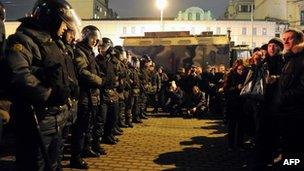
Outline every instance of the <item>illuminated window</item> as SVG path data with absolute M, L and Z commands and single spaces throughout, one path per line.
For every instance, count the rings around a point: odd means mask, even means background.
M 190 11 L 188 14 L 188 20 L 192 20 L 192 13 Z
M 131 29 L 131 33 L 134 34 L 135 34 L 136 30 L 135 27 L 132 27 Z
M 221 34 L 221 29 L 222 28 L 218 27 L 216 29 L 216 34 Z
M 199 12 L 197 12 L 196 15 L 196 20 L 200 20 L 201 18 L 201 16 Z
M 267 28 L 262 28 L 262 35 L 267 35 Z
M 141 27 L 141 33 L 144 33 L 145 31 L 145 27 Z
M 246 35 L 247 33 L 247 28 L 243 27 L 242 30 L 242 35 Z

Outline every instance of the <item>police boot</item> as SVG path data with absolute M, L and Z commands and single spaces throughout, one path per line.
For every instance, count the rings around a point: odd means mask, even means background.
M 100 146 L 100 140 L 93 142 L 92 147 L 93 151 L 99 153 L 99 155 L 106 155 L 107 154 L 105 149 L 101 147 Z
M 131 128 L 133 128 L 132 119 L 132 115 L 131 110 L 128 110 L 126 114 L 126 125 Z
M 70 166 L 71 168 L 82 169 L 89 169 L 88 163 L 81 158 L 79 157 L 75 157 L 77 158 L 71 158 L 70 161 Z
M 129 126 L 125 124 L 125 119 L 126 121 L 125 117 L 121 117 L 119 121 L 118 122 L 118 126 L 121 128 L 126 128 Z
M 100 156 L 97 152 L 93 151 L 91 141 L 87 140 L 85 140 L 85 143 L 84 148 L 82 153 L 82 157 L 86 158 L 87 157 L 100 157 Z
M 111 136 L 107 136 L 102 139 L 102 143 L 112 145 L 117 144 L 117 140 L 116 142 Z
M 140 119 L 148 119 L 148 118 L 142 111 L 139 115 Z
M 123 131 L 119 126 L 115 126 L 117 127 L 113 128 L 122 133 L 123 133 Z
M 141 117 L 136 116 L 138 117 L 134 117 L 133 119 L 133 123 L 143 123 L 143 121 L 139 118 Z
M 100 157 L 99 153 L 94 151 L 93 150 L 90 146 L 90 148 L 88 147 L 86 147 L 82 153 L 82 157 L 86 158 L 89 157 L 95 158 Z
M 112 132 L 114 135 L 123 135 L 123 132 L 118 129 L 119 128 L 114 128 Z

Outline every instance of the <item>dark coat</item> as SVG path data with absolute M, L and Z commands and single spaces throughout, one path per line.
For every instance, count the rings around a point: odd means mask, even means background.
M 240 96 L 240 91 L 241 91 L 238 87 L 239 84 L 243 84 L 245 80 L 247 74 L 241 75 L 233 71 L 232 71 L 228 73 L 225 79 L 223 88 L 224 90 L 225 97 L 227 102 L 227 118 L 233 118 L 238 116 L 241 114 L 242 104 L 242 99 Z
M 105 77 L 104 83 L 102 87 L 102 92 L 101 94 L 102 100 L 109 102 L 115 102 L 119 100 L 118 94 L 116 90 L 115 90 L 119 85 L 119 77 L 117 69 L 118 62 L 117 59 L 110 54 L 109 53 L 105 56 L 103 56 L 100 54 L 96 56 L 96 61 L 101 70 Z
M 76 44 L 75 53 L 74 51 L 75 57 L 74 61 L 77 68 L 79 78 L 80 92 L 79 103 L 84 105 L 88 105 L 90 103 L 95 106 L 99 104 L 100 100 L 100 93 L 99 88 L 101 88 L 104 82 L 103 81 L 99 67 L 96 62 L 94 53 L 91 47 L 89 47 L 84 42 L 80 42 Z
M 284 65 L 283 56 L 284 55 L 280 54 L 272 57 L 266 57 L 264 61 L 265 68 L 269 71 L 269 75 L 272 76 L 272 75 L 279 76 L 281 75 L 282 69 Z M 263 104 L 265 107 L 266 111 L 267 111 L 269 106 L 274 103 L 273 102 L 274 98 L 277 96 L 278 90 L 279 81 L 275 81 L 277 82 L 270 84 L 266 84 L 265 91 L 265 103 Z M 269 113 L 268 111 L 267 113 Z
M 193 94 L 191 100 L 192 104 L 191 105 L 192 109 L 193 107 L 200 108 L 206 106 L 206 102 L 205 95 L 203 92 L 199 92 L 198 94 Z
M 50 111 L 54 108 L 58 109 L 62 104 L 65 111 L 66 102 L 70 95 L 70 90 L 68 78 L 68 72 L 63 49 L 56 43 L 56 37 L 51 36 L 49 33 L 42 30 L 29 18 L 25 18 L 18 28 L 16 33 L 12 35 L 8 38 L 6 52 L 6 56 L 5 60 L 11 74 L 11 80 L 10 80 L 13 97 L 13 110 L 16 116 L 17 128 L 25 131 L 32 128 L 32 116 L 35 108 L 36 113 L 42 133 L 46 134 L 55 133 L 58 127 L 64 124 L 66 118 L 63 110 L 57 111 L 59 110 Z M 57 114 L 57 118 L 53 116 Z
M 291 117 L 295 117 L 304 118 L 304 105 L 303 107 L 304 101 L 304 51 L 301 52 L 296 54 L 289 54 L 285 56 L 286 63 L 285 64 L 282 70 L 279 81 L 279 89 L 278 93 L 279 97 L 274 99 L 279 99 L 279 111 L 278 109 L 279 114 L 287 115 Z

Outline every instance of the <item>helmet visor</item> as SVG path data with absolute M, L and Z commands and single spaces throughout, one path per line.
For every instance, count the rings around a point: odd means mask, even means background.
M 60 15 L 61 19 L 62 17 L 63 22 L 65 22 L 66 23 L 68 28 L 71 30 L 75 31 L 75 36 L 76 40 L 80 38 L 81 38 L 81 33 L 80 29 L 81 25 L 81 20 L 77 14 L 74 9 L 63 9 L 62 13 Z

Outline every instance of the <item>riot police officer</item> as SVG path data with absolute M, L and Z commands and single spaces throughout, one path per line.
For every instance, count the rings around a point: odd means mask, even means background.
M 77 107 L 79 96 L 79 88 L 77 72 L 76 68 L 73 61 L 74 61 L 74 52 L 73 52 L 75 45 L 76 33 L 77 31 L 72 28 L 68 28 L 63 34 L 62 38 L 58 40 L 59 47 L 60 45 L 63 50 L 65 55 L 65 60 L 67 64 L 68 76 L 68 80 L 70 81 L 71 95 L 69 99 L 68 104 L 69 109 L 66 115 L 67 121 L 61 131 L 62 133 L 62 137 L 59 137 L 62 139 L 60 149 L 60 158 L 62 158 L 64 154 L 63 155 L 64 149 L 64 145 L 68 139 L 69 134 L 71 131 L 72 125 L 76 122 L 77 116 Z
M 2 81 L 6 74 L 5 73 L 3 63 L 4 54 L 5 42 L 5 29 L 4 25 L 5 15 L 5 9 L 2 3 L 0 1 L 0 79 L 1 77 Z M 7 99 L 5 91 L 6 88 L 4 84 L 1 84 L 0 87 L 0 141 L 1 143 L 2 128 L 3 124 L 9 120 L 9 109 L 10 103 Z M 5 78 L 4 80 L 6 80 Z
M 152 62 L 151 58 L 147 55 L 146 54 L 142 56 L 140 63 L 140 73 L 139 77 L 141 81 L 141 89 L 139 99 L 139 108 L 140 110 L 139 115 L 141 119 L 147 119 L 146 115 L 147 103 L 147 99 L 148 93 L 152 88 L 150 71 L 149 69 Z
M 101 90 L 101 98 L 100 113 L 107 118 L 106 119 L 104 130 L 104 134 L 101 142 L 108 144 L 116 144 L 118 140 L 113 134 L 117 120 L 118 110 L 118 104 L 119 96 L 118 98 L 117 88 L 119 84 L 116 65 L 117 67 L 118 61 L 114 56 L 115 52 L 112 46 L 112 41 L 108 38 L 103 38 L 101 43 L 99 46 L 99 55 L 96 56 L 96 60 L 102 72 L 105 76 L 105 81 L 104 85 Z
M 129 96 L 130 84 L 130 80 L 127 65 L 127 54 L 125 49 L 121 46 L 115 46 L 114 48 L 117 53 L 116 57 L 118 58 L 119 62 L 117 67 L 118 69 L 118 73 L 119 85 L 117 90 L 119 94 L 119 105 L 118 120 L 117 125 L 120 127 L 124 128 L 128 127 L 125 123 L 125 119 L 126 103 Z
M 132 58 L 131 56 L 131 61 L 129 65 L 130 71 L 131 88 L 130 95 L 130 108 L 127 109 L 126 116 L 126 124 L 130 126 L 131 127 L 133 127 L 132 122 L 132 121 L 135 123 L 142 123 L 142 122 L 139 116 L 139 108 L 138 101 L 140 94 L 141 88 L 139 76 L 140 63 L 138 58 L 134 56 Z
M 69 27 L 73 27 L 79 24 L 79 19 L 69 3 L 64 0 L 56 0 L 48 1 L 46 0 L 36 6 L 31 17 L 21 19 L 21 24 L 17 29 L 16 33 L 10 36 L 7 41 L 6 56 L 5 60 L 11 72 L 11 86 L 13 97 L 14 97 L 12 111 L 15 115 L 16 131 L 16 144 L 17 148 L 16 155 L 17 170 L 60 170 L 60 163 L 58 155 L 60 140 L 60 131 L 61 127 L 66 121 L 64 117 L 67 110 L 67 105 L 71 90 L 68 78 L 68 72 L 66 63 L 64 53 L 57 43 L 57 41 L 63 33 Z
M 0 61 L 3 58 L 5 45 L 5 41 L 6 37 L 4 36 L 6 36 L 5 31 L 4 22 L 6 18 L 6 12 L 3 4 L 0 1 L 0 48 L 1 52 L 0 57 Z
M 103 78 L 102 80 L 100 70 L 95 60 L 95 55 L 92 49 L 97 46 L 98 42 L 100 39 L 100 32 L 98 28 L 89 24 L 88 26 L 84 27 L 82 31 L 82 41 L 76 44 L 75 51 L 75 62 L 78 72 L 79 77 L 80 93 L 78 105 L 77 121 L 74 126 L 72 137 L 72 154 L 70 162 L 71 167 L 76 168 L 83 169 L 87 169 L 88 165 L 83 161 L 81 157 L 98 157 L 102 155 L 106 154 L 105 150 L 100 147 L 100 140 L 103 133 L 103 126 L 100 125 L 100 119 L 102 119 L 98 113 L 98 108 L 100 104 L 100 90 L 99 90 L 103 83 Z

